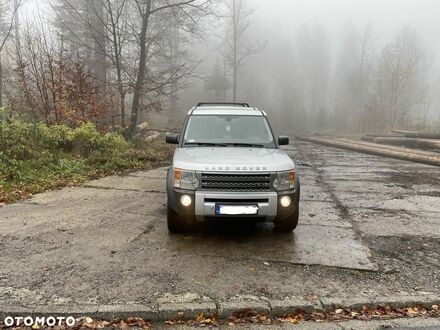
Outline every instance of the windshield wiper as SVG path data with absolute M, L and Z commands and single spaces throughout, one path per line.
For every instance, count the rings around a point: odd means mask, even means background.
M 227 145 L 228 144 L 219 143 L 201 142 L 187 142 L 189 143 L 185 143 L 184 146 L 215 146 L 226 147 Z
M 251 147 L 260 148 L 264 148 L 264 145 L 259 144 L 245 143 L 227 143 L 228 146 L 232 145 L 233 146 Z

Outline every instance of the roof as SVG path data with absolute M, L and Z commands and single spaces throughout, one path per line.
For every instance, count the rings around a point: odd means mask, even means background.
M 201 106 L 193 108 L 188 114 L 197 115 L 231 115 L 252 116 L 261 116 L 265 115 L 264 112 L 256 108 L 252 108 L 232 106 Z

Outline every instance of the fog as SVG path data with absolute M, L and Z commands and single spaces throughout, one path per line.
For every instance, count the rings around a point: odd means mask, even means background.
M 430 84 L 430 95 L 429 118 L 436 120 L 440 117 L 439 105 L 440 77 L 437 60 L 440 54 L 440 41 L 438 37 L 440 22 L 437 17 L 440 7 L 439 1 L 401 1 L 397 0 L 381 1 L 347 1 L 343 0 L 327 1 L 316 0 L 312 1 L 292 1 L 284 0 L 270 1 L 254 0 L 247 3 L 253 10 L 250 20 L 249 33 L 252 37 L 266 42 L 266 47 L 262 52 L 253 56 L 243 68 L 239 85 L 239 99 L 263 107 L 276 118 L 278 127 L 286 118 L 286 113 L 289 109 L 281 109 L 291 93 L 288 88 L 279 87 L 287 81 L 285 75 L 295 75 L 302 65 L 295 58 L 298 46 L 296 37 L 303 26 L 322 29 L 323 39 L 328 44 L 325 50 L 328 63 L 328 76 L 320 78 L 329 80 L 325 93 L 325 107 L 329 116 L 334 114 L 337 95 L 336 89 L 342 78 L 338 76 L 337 68 L 348 31 L 357 29 L 360 34 L 366 27 L 371 29 L 372 48 L 375 53 L 374 57 L 378 57 L 381 49 L 391 42 L 405 25 L 413 29 L 420 39 L 424 50 L 430 59 L 428 77 Z M 183 101 L 189 106 L 201 98 L 206 93 L 200 85 L 193 90 L 197 97 L 189 96 Z M 284 128 L 288 131 L 292 126 L 297 130 L 304 130 L 304 118 L 299 113 L 300 123 L 292 117 Z M 222 42 L 214 37 L 202 45 L 198 52 L 211 51 Z M 318 128 L 315 122 L 310 124 L 310 129 L 315 129 L 333 131 L 338 129 L 351 130 L 346 127 L 336 127 L 332 125 Z M 205 60 L 202 71 L 206 73 L 213 64 Z M 287 106 L 295 107 L 295 103 Z
M 151 76 L 152 89 L 143 82 L 144 90 L 139 91 L 140 105 L 134 125 L 146 120 L 160 126 L 178 125 L 187 110 L 199 101 L 245 101 L 268 112 L 279 129 L 289 133 L 325 132 L 350 133 L 386 131 L 392 128 L 407 128 L 430 130 L 438 130 L 440 115 L 440 72 L 438 62 L 440 57 L 439 20 L 440 3 L 435 0 L 272 0 L 242 0 L 214 1 L 195 1 L 198 6 L 205 6 L 202 12 L 188 14 L 175 12 L 163 13 L 162 22 L 170 20 L 167 28 L 158 21 L 151 21 L 163 30 L 154 37 L 167 41 L 172 53 L 177 54 L 173 60 L 169 54 L 145 64 L 148 70 L 157 72 Z M 26 0 L 19 11 L 21 25 L 43 21 L 48 27 L 45 33 L 64 36 L 65 40 L 70 39 L 63 21 L 74 21 L 76 13 L 62 14 L 53 10 L 62 5 L 76 7 L 84 0 L 56 0 L 48 1 Z M 132 99 L 136 100 L 136 73 L 131 66 L 138 64 L 139 49 L 129 43 L 121 50 L 123 71 L 128 73 L 119 80 L 119 95 L 126 105 L 122 117 L 129 117 Z M 235 52 L 239 59 L 233 62 L 232 3 L 235 4 L 239 33 L 236 39 Z M 118 69 L 110 53 L 106 60 L 106 79 L 110 87 Z M 116 7 L 127 2 L 127 14 L 134 8 L 129 1 L 109 1 Z M 74 36 L 73 44 L 87 43 L 85 36 Z M 182 68 L 169 79 L 171 67 L 177 63 Z M 175 4 L 179 2 L 158 0 L 152 6 Z M 104 50 L 112 49 L 110 34 L 103 29 L 109 44 Z M 167 79 L 158 82 L 158 67 Z M 104 4 L 104 25 L 110 14 Z M 130 1 L 144 6 L 148 1 Z M 136 16 L 129 20 L 137 28 Z M 131 42 L 138 37 L 134 28 Z M 190 15 L 197 15 L 196 19 L 186 20 Z M 163 90 L 157 92 L 158 84 Z M 83 19 L 78 14 L 77 21 Z

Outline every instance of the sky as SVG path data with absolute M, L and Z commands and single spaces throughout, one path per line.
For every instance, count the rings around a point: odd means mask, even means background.
M 440 58 L 440 0 L 269 0 L 248 0 L 249 6 L 254 9 L 258 24 L 264 29 L 272 30 L 274 26 L 279 26 L 284 33 L 294 30 L 304 22 L 315 23 L 320 23 L 328 33 L 329 37 L 337 39 L 344 26 L 350 21 L 361 26 L 371 24 L 379 39 L 387 40 L 405 23 L 410 23 L 420 34 L 428 47 Z M 44 4 L 49 0 L 26 0 L 22 15 L 32 17 L 38 7 L 47 10 L 48 6 Z
M 344 26 L 349 22 L 362 26 L 371 24 L 378 40 L 385 42 L 390 39 L 404 23 L 408 23 L 419 32 L 427 47 L 440 58 L 440 0 L 270 0 L 249 0 L 249 5 L 255 9 L 263 28 L 268 28 L 274 24 L 284 27 L 284 31 L 294 30 L 304 22 L 321 24 L 327 32 L 330 39 L 338 39 Z

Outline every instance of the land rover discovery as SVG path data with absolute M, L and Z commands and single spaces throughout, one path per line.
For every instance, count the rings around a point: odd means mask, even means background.
M 200 103 L 188 112 L 181 135 L 167 135 L 166 142 L 177 145 L 172 164 L 167 173 L 167 223 L 170 232 L 182 232 L 197 223 L 205 221 L 242 220 L 273 222 L 277 231 L 290 232 L 296 228 L 299 215 L 300 182 L 292 159 L 279 146 L 289 144 L 289 138 L 281 135 L 276 139 L 265 112 L 244 103 Z

